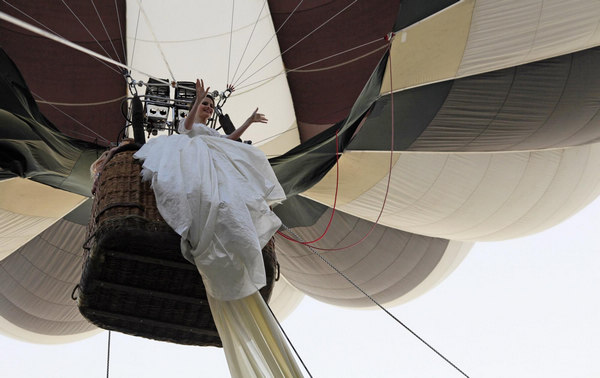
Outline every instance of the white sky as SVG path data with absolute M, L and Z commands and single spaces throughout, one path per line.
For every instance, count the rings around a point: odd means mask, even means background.
M 600 297 L 597 292 L 600 287 L 600 198 L 576 216 L 549 230 L 530 237 L 495 243 L 478 243 L 455 272 L 441 284 L 416 300 L 391 309 L 397 317 L 472 377 L 558 377 L 581 378 L 600 377 L 600 325 Z M 283 325 L 314 377 L 462 377 L 454 369 L 381 311 L 359 311 L 334 307 L 306 298 Z M 110 377 L 230 377 L 222 349 L 181 346 L 113 333 L 110 361 Z M 24 343 L 0 336 L 0 362 L 3 377 L 85 378 L 106 377 L 107 331 L 88 339 L 72 344 L 49 346 Z

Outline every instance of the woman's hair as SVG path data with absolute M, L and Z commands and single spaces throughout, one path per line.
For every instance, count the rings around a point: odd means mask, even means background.
M 207 92 L 206 97 L 210 98 L 213 102 L 213 104 L 216 104 L 214 96 L 212 93 L 208 93 Z M 197 95 L 192 102 L 191 102 L 189 106 L 189 109 L 190 111 L 198 100 Z
M 99 158 L 92 163 L 90 167 L 90 173 L 92 178 L 95 178 L 102 169 L 107 160 L 114 154 L 114 150 L 121 146 L 128 144 L 134 143 L 136 141 L 132 138 L 124 138 L 119 144 L 118 146 L 111 149 L 107 150 L 101 154 Z
M 92 178 L 95 178 L 99 172 L 102 168 L 107 158 L 110 151 L 108 150 L 101 154 L 99 158 L 92 163 L 90 167 L 90 174 Z

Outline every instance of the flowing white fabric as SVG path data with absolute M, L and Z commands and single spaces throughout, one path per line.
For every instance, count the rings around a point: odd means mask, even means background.
M 208 295 L 211 311 L 223 345 L 231 376 L 235 378 L 274 377 L 302 377 L 303 375 L 281 331 L 259 292 L 257 292 L 247 297 L 232 301 L 221 301 Z
M 268 205 L 285 200 L 285 194 L 264 154 L 253 146 L 224 138 L 217 131 L 197 122 L 190 131 L 180 130 L 187 133 L 151 138 L 133 157 L 143 160 L 142 176 L 146 180 L 151 180 L 159 211 L 165 220 L 181 237 L 181 250 L 185 258 L 194 263 L 203 277 L 207 292 L 211 296 L 223 301 L 239 299 L 251 295 L 266 284 L 264 265 L 261 250 L 280 226 L 281 222 Z

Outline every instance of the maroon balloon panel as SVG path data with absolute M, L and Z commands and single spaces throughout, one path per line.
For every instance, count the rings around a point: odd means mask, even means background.
M 298 0 L 268 1 L 271 12 L 278 38 L 283 57 L 284 64 L 287 70 L 300 69 L 287 74 L 302 140 L 316 134 L 313 129 L 333 124 L 345 118 L 375 67 L 385 52 L 386 42 L 384 38 L 388 32 L 392 31 L 401 1 L 378 0 L 357 2 L 346 0 L 303 2 L 287 20 L 291 13 L 298 4 Z M 344 53 L 307 66 L 305 65 L 344 52 Z M 355 48 L 367 43 L 364 47 Z
M 95 58 L 6 22 L 2 21 L 0 25 L 0 44 L 19 68 L 45 116 L 64 133 L 75 138 L 105 145 L 116 138 L 125 121 L 120 110 L 120 98 L 126 94 L 126 83 L 118 67 L 101 63 Z M 121 62 L 125 62 L 124 43 L 122 39 L 125 35 L 125 0 L 112 1 L 94 2 L 95 8 L 88 2 L 73 1 L 53 2 L 33 0 L 25 2 L 0 2 L 0 10 L 42 29 L 59 35 L 79 45 Z

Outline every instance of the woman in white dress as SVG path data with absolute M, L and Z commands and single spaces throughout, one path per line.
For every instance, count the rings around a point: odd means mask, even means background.
M 232 377 L 302 377 L 302 374 L 280 329 L 258 290 L 266 284 L 262 249 L 281 225 L 281 220 L 270 210 L 270 205 L 285 199 L 285 194 L 264 154 L 253 146 L 236 141 L 252 123 L 266 123 L 268 119 L 256 109 L 243 125 L 226 137 L 205 125 L 213 113 L 214 103 L 202 81 L 196 80 L 196 100 L 187 117 L 179 123 L 179 135 L 163 136 L 151 139 L 133 156 L 144 161 L 142 172 L 144 179 L 151 179 L 159 211 L 165 220 L 181 237 L 181 250 L 184 256 L 196 265 L 203 278 L 212 314 L 221 339 Z
M 235 141 L 254 123 L 267 123 L 267 118 L 256 110 L 238 129 L 228 136 L 223 135 L 205 125 L 213 113 L 214 103 L 202 81 L 197 80 L 196 85 L 197 98 L 187 117 L 180 122 L 179 135 L 163 136 L 150 139 L 133 157 L 144 161 L 142 173 L 144 180 L 151 180 L 159 211 L 165 220 L 181 237 L 181 249 L 184 257 L 196 265 L 203 277 L 208 293 L 219 300 L 232 300 L 245 297 L 255 292 L 266 284 L 264 267 L 261 250 L 281 225 L 279 218 L 270 210 L 270 205 L 285 199 L 285 194 L 264 154 L 253 146 Z

